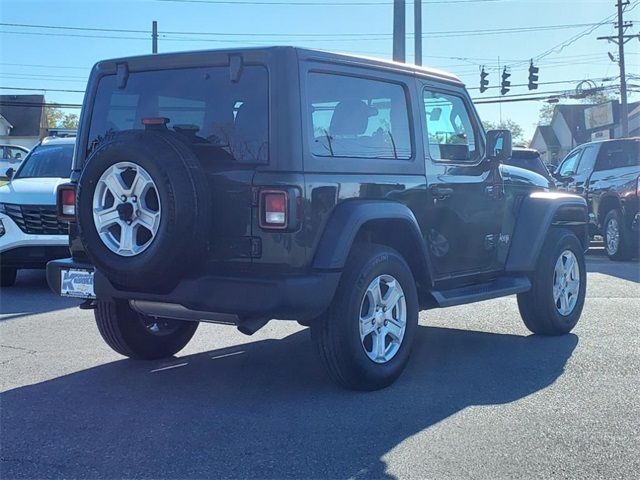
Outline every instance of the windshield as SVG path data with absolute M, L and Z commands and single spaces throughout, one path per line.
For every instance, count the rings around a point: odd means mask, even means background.
M 74 144 L 70 143 L 69 144 L 49 145 L 39 145 L 35 147 L 25 159 L 14 178 L 67 178 L 70 176 L 72 160 L 74 148 Z
M 163 118 L 168 129 L 176 132 L 194 146 L 193 150 L 203 161 L 232 161 L 242 163 L 266 163 L 268 158 L 268 76 L 266 68 L 255 66 L 245 66 L 238 80 L 232 81 L 227 67 L 196 68 L 131 73 L 124 88 L 118 88 L 116 75 L 104 76 L 99 83 L 91 121 L 87 155 L 105 138 L 118 132 L 134 129 L 144 129 L 143 120 Z

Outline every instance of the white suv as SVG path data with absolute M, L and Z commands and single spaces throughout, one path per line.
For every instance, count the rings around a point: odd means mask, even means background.
M 58 221 L 56 207 L 56 190 L 58 185 L 69 181 L 75 138 L 46 138 L 28 154 L 16 172 L 10 170 L 5 173 L 10 179 L 8 184 L 0 187 L 0 286 L 12 286 L 15 282 L 18 269 L 29 268 L 44 268 L 49 260 L 68 256 L 68 224 Z

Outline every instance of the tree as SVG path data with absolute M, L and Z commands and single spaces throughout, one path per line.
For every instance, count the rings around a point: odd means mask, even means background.
M 514 121 L 510 119 L 506 119 L 500 122 L 483 121 L 483 125 L 486 131 L 491 130 L 501 129 L 505 129 L 511 131 L 513 142 L 514 144 L 519 143 L 524 143 L 524 131 L 522 127 Z
M 549 103 L 544 103 L 540 108 L 538 125 L 550 125 L 555 109 L 555 104 Z
M 46 107 L 45 114 L 46 114 L 47 126 L 49 128 L 65 128 L 74 129 L 78 127 L 78 115 L 71 113 L 64 113 L 59 107 L 52 106 Z
M 59 123 L 64 119 L 64 113 L 59 107 L 46 107 L 45 111 L 47 122 L 47 128 L 53 128 L 57 127 Z
M 62 127 L 64 128 L 73 129 L 77 129 L 78 125 L 78 115 L 76 114 L 66 114 L 63 119 L 62 122 Z

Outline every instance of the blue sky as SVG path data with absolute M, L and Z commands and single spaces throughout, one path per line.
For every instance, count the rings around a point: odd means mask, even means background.
M 391 58 L 392 0 L 291 0 L 291 3 L 315 3 L 319 5 L 254 5 L 246 0 L 224 3 L 208 3 L 204 0 L 180 1 L 152 0 L 0 0 L 0 23 L 150 31 L 152 19 L 159 21 L 159 51 L 164 52 L 263 44 L 287 44 Z M 615 13 L 615 0 L 507 0 L 429 3 L 435 0 L 423 0 L 424 64 L 452 71 L 462 78 L 477 98 L 498 95 L 495 89 L 482 95 L 477 91 L 480 64 L 486 64 L 492 86 L 499 82 L 497 64 L 512 66 L 512 84 L 527 83 L 528 59 L 540 55 Z M 0 25 L 0 87 L 83 90 L 91 64 L 104 58 L 150 53 L 151 49 L 149 34 L 132 32 L 93 32 Z M 607 57 L 607 52 L 616 52 L 616 47 L 595 37 L 614 33 L 613 23 L 609 23 L 560 50 L 556 49 L 539 61 L 540 82 L 575 81 L 563 84 L 541 85 L 539 92 L 572 89 L 580 79 L 617 77 L 619 68 Z M 541 102 L 522 102 L 508 104 L 479 106 L 480 115 L 486 120 L 512 119 L 521 124 L 528 136 L 533 134 Z M 505 34 L 465 33 L 446 33 L 459 31 L 575 25 L 582 26 Z M 627 64 L 628 73 L 640 75 L 640 41 L 628 43 Z M 81 103 L 82 94 L 45 91 L 47 102 Z M 637 33 L 640 24 L 639 6 L 625 16 L 627 20 L 639 20 L 630 32 Z M 413 31 L 413 6 L 410 0 L 407 6 L 407 31 Z M 220 35 L 177 35 L 162 32 L 206 32 Z M 408 38 L 407 61 L 413 62 L 413 40 Z M 512 88 L 512 93 L 529 93 L 525 86 Z M 85 35 L 128 38 L 87 38 L 75 35 Z M 2 89 L 2 93 L 30 93 Z M 632 0 L 631 8 L 640 2 Z M 637 93 L 630 99 L 640 99 Z

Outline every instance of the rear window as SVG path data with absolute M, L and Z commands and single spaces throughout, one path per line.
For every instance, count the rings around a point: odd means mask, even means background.
M 397 84 L 361 78 L 321 73 L 310 73 L 308 80 L 308 94 L 311 116 L 310 122 L 312 126 L 311 150 L 314 155 L 324 157 L 343 157 L 397 159 L 410 159 L 412 154 L 407 103 L 404 87 Z
M 144 129 L 143 119 L 163 117 L 167 119 L 166 128 L 181 134 L 193 147 L 200 159 L 213 162 L 264 163 L 268 162 L 268 72 L 263 66 L 245 66 L 237 82 L 231 81 L 228 67 L 194 68 L 130 73 L 125 88 L 118 88 L 116 75 L 105 76 L 100 81 L 94 105 L 91 121 L 87 155 L 105 138 L 117 132 L 135 129 Z
M 523 152 L 513 151 L 512 156 L 509 160 L 505 162 L 506 164 L 526 169 L 545 176 L 549 174 L 538 153 Z
M 604 170 L 636 166 L 640 166 L 640 142 L 632 141 L 623 141 L 619 142 L 605 142 L 601 148 L 597 163 L 598 170 Z
M 64 144 L 60 145 L 40 145 L 35 147 L 25 159 L 17 173 L 15 178 L 68 178 L 70 175 L 74 148 L 74 144 Z

